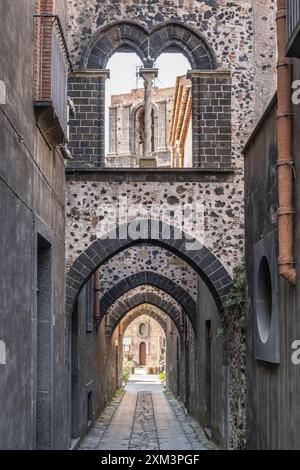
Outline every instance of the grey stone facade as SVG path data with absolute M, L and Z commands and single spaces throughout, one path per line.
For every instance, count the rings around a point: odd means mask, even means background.
M 196 331 L 203 341 L 194 343 L 193 328 L 185 314 L 181 320 L 181 329 L 167 340 L 169 359 L 168 384 L 204 426 L 209 428 L 214 440 L 226 448 L 230 445 L 229 405 L 226 397 L 230 386 L 227 380 L 228 367 L 223 338 L 218 336 L 220 317 L 213 286 L 223 292 L 225 301 L 234 267 L 241 263 L 244 248 L 243 233 L 243 158 L 241 153 L 243 144 L 258 114 L 258 110 L 272 93 L 270 85 L 275 73 L 274 1 L 236 3 L 228 2 L 155 2 L 117 2 L 107 10 L 106 5 L 94 0 L 89 10 L 84 9 L 84 3 L 69 0 L 69 43 L 77 70 L 105 70 L 109 56 L 121 47 L 135 51 L 147 67 L 152 66 L 144 46 L 149 41 L 151 56 L 155 59 L 164 51 L 172 48 L 184 53 L 190 61 L 193 96 L 193 163 L 200 171 L 163 172 L 156 170 L 138 170 L 94 171 L 92 163 L 81 156 L 73 161 L 68 172 L 67 262 L 68 304 L 71 310 L 73 301 L 88 275 L 101 264 L 104 298 L 102 306 L 109 305 L 123 315 L 135 305 L 136 298 L 143 297 L 138 287 L 131 283 L 125 287 L 127 277 L 155 270 L 155 260 L 160 260 L 163 275 L 185 288 L 197 304 Z M 187 266 L 183 264 L 175 269 L 166 260 L 170 250 L 174 261 L 182 256 L 179 242 L 165 243 L 160 236 L 155 248 L 158 253 L 141 259 L 139 253 L 146 247 L 130 246 L 130 240 L 99 242 L 99 238 L 107 232 L 109 219 L 99 208 L 116 202 L 119 196 L 127 197 L 131 206 L 167 203 L 172 206 L 182 207 L 190 202 L 202 204 L 204 208 L 205 257 L 200 253 L 191 258 L 183 256 Z M 211 356 L 208 364 L 207 340 L 205 334 L 209 334 Z M 203 295 L 197 295 L 195 270 L 203 279 L 198 281 L 198 289 Z M 253 34 L 256 28 L 263 32 L 261 40 Z M 134 298 L 134 303 L 124 303 L 124 296 Z M 149 246 L 154 241 L 145 237 L 141 241 Z M 122 297 L 113 294 L 114 285 Z M 204 372 L 209 368 L 213 371 L 209 376 Z M 110 304 L 106 295 L 112 295 Z
M 33 90 L 34 86 L 34 29 L 33 15 L 36 1 L 32 0 L 16 1 L 3 0 L 0 5 L 1 31 L 0 78 L 5 82 L 7 91 L 6 104 L 1 104 L 0 115 L 0 189 L 1 207 L 0 254 L 1 274 L 0 339 L 6 345 L 6 363 L 0 366 L 0 449 L 6 449 L 68 448 L 66 425 L 68 421 L 68 412 L 65 399 L 68 384 L 61 378 L 66 374 L 65 351 L 65 317 L 64 312 L 65 290 L 65 274 L 65 163 L 60 154 L 54 147 L 50 148 L 36 125 Z M 66 24 L 65 9 L 60 8 L 62 22 Z
M 228 0 L 125 1 L 80 0 L 56 1 L 54 11 L 61 19 L 75 69 L 69 75 L 68 92 L 75 104 L 76 114 L 70 121 L 70 139 L 68 146 L 73 158 L 67 168 L 61 152 L 46 139 L 53 130 L 36 125 L 40 111 L 34 103 L 34 0 L 2 0 L 0 7 L 0 29 L 5 41 L 1 42 L 0 77 L 7 85 L 7 103 L 0 108 L 1 267 L 2 289 L 0 335 L 0 449 L 67 449 L 78 445 L 122 384 L 122 344 L 125 328 L 141 314 L 141 306 L 149 305 L 165 331 L 167 347 L 167 385 L 222 449 L 234 447 L 233 428 L 238 413 L 244 431 L 244 410 L 232 410 L 232 398 L 241 386 L 244 398 L 245 374 L 238 378 L 232 373 L 233 367 L 242 367 L 236 355 L 244 351 L 245 334 L 242 320 L 235 324 L 234 340 L 229 355 L 227 339 L 222 333 L 221 313 L 231 289 L 234 269 L 244 257 L 244 168 L 243 145 L 261 110 L 273 91 L 275 67 L 274 0 L 233 2 Z M 111 55 L 119 49 L 138 53 L 145 67 L 152 69 L 153 63 L 163 52 L 181 51 L 190 62 L 193 97 L 193 169 L 152 168 L 105 169 L 105 83 L 109 76 L 106 66 Z M 249 288 L 248 335 L 248 414 L 247 447 L 253 448 L 299 447 L 298 372 L 288 361 L 290 345 L 300 331 L 297 316 L 297 292 L 292 292 L 283 282 L 279 283 L 281 340 L 277 345 L 280 364 L 270 366 L 255 358 L 254 285 L 252 275 L 257 243 L 276 229 L 273 215 L 276 204 L 275 163 L 275 109 L 271 107 L 256 141 L 252 140 L 247 149 L 251 158 L 246 162 L 247 247 Z M 144 211 L 123 222 L 111 220 L 106 207 L 116 205 L 119 198 L 126 198 L 132 208 L 142 207 Z M 176 210 L 193 205 L 202 206 L 200 225 L 183 227 Z M 159 103 L 157 146 L 163 149 L 165 133 L 164 103 Z M 148 211 L 150 206 L 171 208 L 170 220 L 162 222 Z M 142 219 L 140 238 L 134 240 L 128 232 L 129 224 Z M 116 131 L 114 123 L 111 127 L 111 151 L 115 150 Z M 129 110 L 123 107 L 122 118 L 127 130 Z M 130 148 L 130 138 L 123 141 L 124 153 Z M 299 71 L 295 66 L 293 78 L 298 79 Z M 191 241 L 198 248 L 188 250 Z M 299 113 L 295 113 L 295 122 L 298 127 Z M 276 424 L 270 432 L 271 417 Z M 262 156 L 261 148 L 270 150 Z M 300 199 L 296 185 L 295 199 Z M 265 193 L 257 191 L 258 183 Z M 96 273 L 100 271 L 100 286 Z
M 144 306 L 138 311 L 139 315 L 134 319 L 131 314 L 129 316 L 130 322 L 125 330 L 124 327 L 124 338 L 131 341 L 127 348 L 124 346 L 123 353 L 125 357 L 127 356 L 129 363 L 134 367 L 142 366 L 146 372 L 152 372 L 154 374 L 160 371 L 160 367 L 165 367 L 165 345 L 166 341 L 165 334 L 166 324 L 162 318 L 158 322 L 155 317 L 155 313 L 152 314 L 150 306 Z
M 293 358 L 294 344 L 300 337 L 299 308 L 299 197 L 299 186 L 295 182 L 294 191 L 295 226 L 294 237 L 294 255 L 296 260 L 297 280 L 295 288 L 278 275 L 278 225 L 277 150 L 277 100 L 274 96 L 245 149 L 246 165 L 245 169 L 246 213 L 246 248 L 248 255 L 246 262 L 247 278 L 248 283 L 246 320 L 247 336 L 247 398 L 246 402 L 247 412 L 247 447 L 251 449 L 263 448 L 276 449 L 298 449 L 300 444 L 299 435 L 300 416 L 298 402 L 298 392 L 300 381 L 299 366 Z M 272 299 L 269 311 L 270 317 L 269 325 L 264 338 L 260 329 L 261 313 L 259 309 L 258 278 L 259 266 L 264 257 L 269 265 L 271 287 L 269 293 Z M 293 155 L 295 168 L 299 167 L 299 132 L 300 126 L 298 105 L 293 105 Z M 293 60 L 293 80 L 299 80 L 300 72 L 298 61 Z M 272 416 L 272 427 L 266 425 Z M 254 191 L 256 187 L 263 188 L 258 193 Z M 262 153 L 258 154 L 258 149 L 265 149 Z M 260 284 L 265 287 L 266 279 Z

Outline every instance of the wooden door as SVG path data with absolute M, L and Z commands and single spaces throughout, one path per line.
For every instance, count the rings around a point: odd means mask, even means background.
M 140 342 L 139 353 L 139 362 L 140 366 L 145 366 L 146 364 L 146 343 L 142 342 L 141 344 Z

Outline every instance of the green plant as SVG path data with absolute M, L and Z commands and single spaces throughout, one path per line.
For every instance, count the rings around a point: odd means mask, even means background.
M 123 396 L 125 392 L 124 392 L 123 388 L 121 388 L 117 390 L 113 399 L 117 399 L 122 396 Z
M 123 381 L 126 385 L 128 383 L 130 374 L 129 375 L 129 370 L 124 370 L 123 373 Z
M 222 316 L 222 328 L 229 353 L 229 378 L 230 388 L 229 392 L 230 414 L 230 424 L 231 428 L 230 439 L 230 448 L 238 450 L 245 447 L 246 423 L 245 406 L 246 398 L 245 379 L 246 357 L 246 282 L 245 267 L 242 265 L 234 271 L 234 279 L 232 288 L 224 305 Z
M 161 382 L 166 383 L 166 372 L 164 372 L 166 371 L 162 372 L 159 374 L 159 378 Z
M 234 279 L 232 288 L 230 292 L 224 305 L 221 317 L 223 327 L 217 331 L 219 336 L 225 333 L 227 336 L 231 333 L 233 326 L 237 319 L 245 314 L 246 296 L 246 282 L 245 269 L 244 265 L 237 267 L 234 271 Z

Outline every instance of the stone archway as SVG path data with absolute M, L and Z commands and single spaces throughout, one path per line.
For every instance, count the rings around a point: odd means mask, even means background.
M 173 22 L 165 23 L 149 30 L 136 23 L 132 22 L 121 21 L 110 25 L 98 31 L 91 40 L 86 48 L 82 58 L 81 67 L 85 70 L 105 69 L 109 59 L 116 51 L 134 51 L 141 59 L 145 67 L 152 67 L 156 59 L 164 52 L 177 50 L 183 53 L 189 61 L 192 69 L 210 70 L 216 68 L 216 61 L 213 53 L 205 40 L 199 33 L 180 22 Z
M 167 293 L 179 303 L 188 315 L 194 327 L 195 327 L 196 317 L 196 303 L 189 293 L 178 284 L 165 276 L 163 276 L 156 272 L 147 271 L 143 271 L 128 277 L 122 280 L 105 293 L 100 302 L 100 308 L 101 316 L 104 316 L 109 309 L 119 297 L 134 288 L 143 285 L 151 285 Z
M 150 304 L 146 311 L 144 307 L 148 307 L 148 305 L 142 305 L 127 313 L 123 319 L 122 324 L 123 332 L 125 333 L 128 326 L 142 315 L 146 315 L 155 320 L 162 328 L 166 335 L 167 329 L 167 323 L 164 317 L 165 316 L 164 312 L 160 313 L 160 309 L 155 309 Z M 174 325 L 176 329 L 176 325 L 174 324 Z
M 204 246 L 199 246 L 199 242 L 179 229 L 164 222 L 157 220 L 141 220 L 140 223 L 143 228 L 139 236 L 133 239 L 130 235 L 130 223 L 118 227 L 106 236 L 99 239 L 92 243 L 77 259 L 73 264 L 67 274 L 66 283 L 66 312 L 69 317 L 75 304 L 77 298 L 84 285 L 98 268 L 115 255 L 128 247 L 142 243 L 146 243 L 156 245 L 164 248 L 174 253 L 185 261 L 203 278 L 211 292 L 219 309 L 221 309 L 232 286 L 232 281 L 231 277 L 225 268 L 212 252 Z M 192 250 L 191 247 L 198 247 Z
M 181 332 L 181 310 L 179 305 L 177 306 L 172 302 L 165 299 L 160 295 L 159 290 L 155 291 L 147 291 L 134 292 L 131 296 L 127 297 L 124 295 L 119 298 L 111 307 L 107 315 L 107 327 L 106 331 L 109 336 L 111 336 L 123 318 L 130 312 L 138 307 L 148 304 L 153 306 L 159 309 L 167 315 L 174 323 L 178 332 Z

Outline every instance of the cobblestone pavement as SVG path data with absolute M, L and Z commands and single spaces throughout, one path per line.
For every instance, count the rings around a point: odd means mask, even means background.
M 144 375 L 136 375 L 131 377 L 128 385 L 124 394 L 115 398 L 105 410 L 91 431 L 84 440 L 80 448 L 82 450 L 208 450 L 215 447 L 208 441 L 200 427 L 193 418 L 187 415 L 182 405 L 171 395 L 164 393 L 159 381 L 156 377 Z

